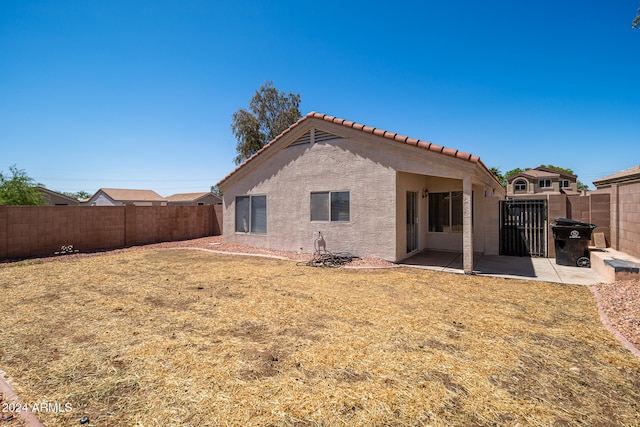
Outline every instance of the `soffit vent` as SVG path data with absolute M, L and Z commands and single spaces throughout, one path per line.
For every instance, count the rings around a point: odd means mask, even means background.
M 315 132 L 315 143 L 320 142 L 332 140 L 342 138 L 338 136 L 333 134 L 316 129 Z
M 289 145 L 290 146 L 294 146 L 301 145 L 310 144 L 311 140 L 311 130 L 309 130 L 309 131 Z

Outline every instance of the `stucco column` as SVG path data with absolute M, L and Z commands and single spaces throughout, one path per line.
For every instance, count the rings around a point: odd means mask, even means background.
M 473 274 L 473 241 L 472 218 L 472 187 L 471 178 L 467 176 L 463 180 L 463 266 L 465 274 Z

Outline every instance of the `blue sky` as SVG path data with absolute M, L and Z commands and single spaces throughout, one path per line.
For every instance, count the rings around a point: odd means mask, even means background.
M 247 106 L 256 89 L 269 80 L 280 90 L 301 94 L 301 113 L 317 111 L 476 154 L 488 166 L 503 170 L 549 164 L 570 168 L 585 183 L 640 163 L 640 31 L 630 29 L 640 0 L 610 0 L 514 2 L 496 1 L 337 2 L 179 1 L 65 1 L 7 0 L 0 2 L 0 170 L 6 172 L 13 163 L 51 190 L 94 193 L 100 187 L 152 189 L 164 196 L 179 192 L 206 191 L 232 170 L 236 143 L 230 128 L 232 113 Z

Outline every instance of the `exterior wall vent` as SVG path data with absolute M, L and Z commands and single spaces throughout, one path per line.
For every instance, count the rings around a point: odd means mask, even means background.
M 289 145 L 289 147 L 293 146 L 310 144 L 311 142 L 311 130 L 307 132 L 299 138 Z
M 337 139 L 342 139 L 339 136 L 326 132 L 316 129 L 315 132 L 315 136 L 314 141 L 315 143 Z

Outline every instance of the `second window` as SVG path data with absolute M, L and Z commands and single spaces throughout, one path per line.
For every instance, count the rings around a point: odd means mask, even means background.
M 311 221 L 350 222 L 350 193 L 347 191 L 330 191 L 328 192 L 312 192 L 310 197 L 311 211 Z

